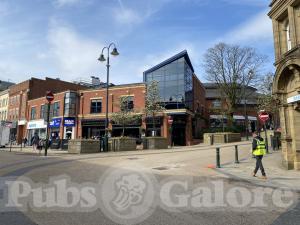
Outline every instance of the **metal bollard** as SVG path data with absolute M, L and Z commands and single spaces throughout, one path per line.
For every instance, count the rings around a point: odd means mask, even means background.
M 220 148 L 216 148 L 216 168 L 221 168 L 220 163 Z
M 238 164 L 239 164 L 239 160 L 238 151 L 238 145 L 235 145 L 235 163 Z

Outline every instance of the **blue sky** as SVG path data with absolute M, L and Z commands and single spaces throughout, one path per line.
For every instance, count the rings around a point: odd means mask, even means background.
M 265 71 L 273 71 L 273 45 L 271 20 L 267 17 L 269 0 L 0 0 L 0 79 L 19 82 L 33 76 L 42 78 L 46 76 L 71 81 L 79 77 L 99 76 L 101 80 L 105 81 L 105 64 L 98 62 L 97 59 L 103 46 L 114 41 L 117 45 L 120 56 L 111 59 L 111 81 L 117 84 L 142 81 L 142 72 L 169 57 L 185 49 L 188 50 L 192 63 L 199 78 L 203 81 L 202 59 L 204 51 L 220 41 L 254 47 L 261 53 L 269 57 Z

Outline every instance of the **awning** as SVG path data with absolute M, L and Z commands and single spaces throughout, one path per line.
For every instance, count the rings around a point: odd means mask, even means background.
M 233 119 L 236 120 L 245 120 L 245 117 L 240 115 L 233 115 Z
M 223 119 L 227 119 L 227 117 L 226 116 L 218 115 L 210 115 L 210 119 L 222 119 L 223 116 Z

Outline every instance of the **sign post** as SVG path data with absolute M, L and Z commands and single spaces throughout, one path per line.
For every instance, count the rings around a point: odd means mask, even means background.
M 267 132 L 266 125 L 266 121 L 269 120 L 269 114 L 263 111 L 259 113 L 259 118 L 261 122 L 262 122 L 264 126 L 265 136 L 266 149 L 267 153 L 269 153 L 268 142 Z
M 48 101 L 47 110 L 47 123 L 46 134 L 45 151 L 45 156 L 47 156 L 47 153 L 49 141 L 49 130 L 50 114 L 51 103 L 54 99 L 54 96 L 52 92 L 51 91 L 47 91 L 46 96 L 46 100 Z

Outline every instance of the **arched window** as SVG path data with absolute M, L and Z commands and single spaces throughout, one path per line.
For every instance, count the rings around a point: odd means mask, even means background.
M 286 23 L 285 29 L 286 27 L 285 31 L 286 31 L 287 50 L 288 51 L 292 49 L 291 34 L 290 26 L 288 20 Z

